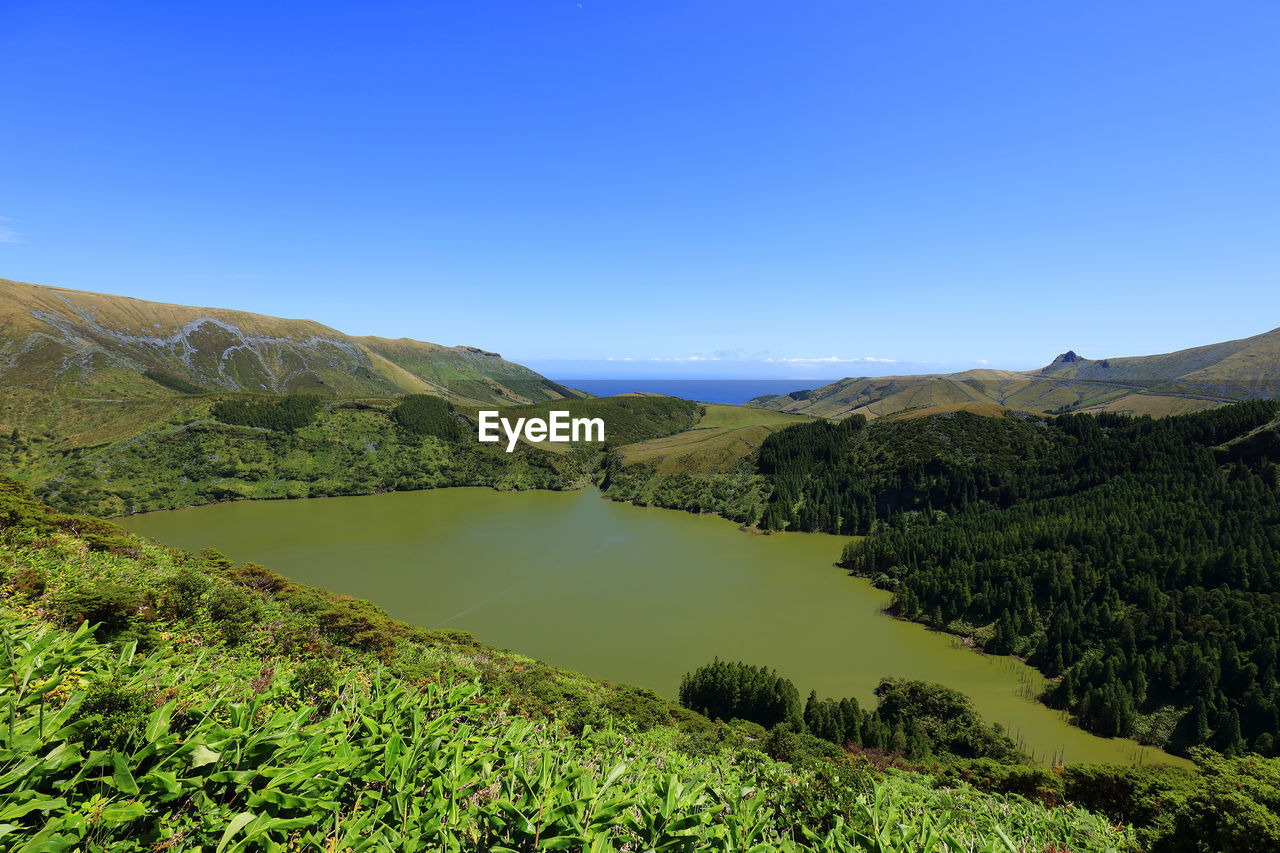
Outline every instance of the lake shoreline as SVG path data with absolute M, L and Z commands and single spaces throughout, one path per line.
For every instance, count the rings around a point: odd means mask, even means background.
M 612 682 L 637 684 L 674 696 L 671 679 L 714 655 L 748 657 L 755 663 L 786 663 L 788 644 L 799 643 L 786 670 L 799 685 L 842 696 L 855 684 L 863 694 L 882 676 L 921 677 L 986 697 L 984 715 L 1028 740 L 1030 752 L 1045 758 L 1059 749 L 1032 733 L 1060 715 L 1040 702 L 1017 693 L 1029 678 L 1041 684 L 1043 676 L 1015 660 L 956 644 L 973 665 L 956 659 L 940 669 L 933 659 L 947 654 L 957 636 L 884 613 L 888 594 L 846 571 L 835 577 L 837 536 L 785 533 L 739 537 L 740 527 L 702 522 L 715 513 L 646 513 L 656 507 L 621 506 L 625 502 L 589 499 L 590 490 L 502 490 L 474 485 L 335 497 L 362 498 L 363 502 L 245 499 L 216 502 L 193 508 L 142 513 L 122 519 L 130 527 L 171 529 L 168 520 L 235 519 L 227 532 L 204 522 L 196 524 L 190 540 L 178 542 L 143 528 L 133 532 L 180 547 L 214 547 L 234 557 L 262 563 L 293 579 L 367 599 L 410 624 L 465 630 L 491 644 Z M 543 601 L 548 583 L 588 610 L 594 606 L 617 607 L 629 595 L 654 602 L 654 616 L 684 633 L 662 642 L 665 676 L 654 663 L 638 663 L 633 645 L 625 642 L 613 653 L 586 653 L 577 643 L 546 636 L 548 620 L 570 625 L 584 618 L 571 606 L 556 618 L 557 601 Z M 307 574 L 334 549 L 308 544 L 352 519 L 420 506 L 360 549 L 359 563 L 397 573 L 440 572 L 447 562 L 470 567 L 467 572 L 440 575 L 421 587 L 394 585 L 380 593 L 368 585 L 368 570 L 354 576 L 341 567 L 328 578 Z M 469 591 L 465 579 L 491 560 L 490 540 L 503 535 L 506 515 L 527 513 L 532 506 L 538 521 L 514 537 L 530 540 L 511 554 L 512 568 L 499 571 Z M 1154 759 L 1159 750 L 1130 741 L 1103 748 L 1106 741 L 1064 721 L 1058 736 L 1125 763 Z M 268 506 L 267 519 L 295 519 L 297 542 L 272 530 L 239 544 L 224 545 L 236 527 L 255 524 Z M 655 554 L 607 580 L 594 568 L 633 558 L 631 539 Z M 606 533 L 595 553 L 588 542 L 569 547 L 570 564 L 562 564 L 567 541 L 604 526 Z M 686 588 L 697 584 L 705 613 L 693 602 L 671 601 L 661 590 Z M 436 538 L 399 558 L 394 548 L 422 534 L 425 519 Z M 416 613 L 406 604 L 422 594 L 432 601 L 456 600 L 459 604 Z M 887 648 L 886 654 L 853 661 L 830 648 Z M 466 528 L 465 549 L 449 557 L 447 527 Z M 613 643 L 626 623 L 596 618 L 599 633 Z M 774 643 L 736 635 L 760 620 Z M 789 641 L 773 627 L 779 607 L 786 608 Z M 703 626 L 711 614 L 733 643 Z M 652 619 L 629 614 L 638 631 Z M 737 621 L 721 613 L 745 606 Z M 421 563 L 423 546 L 433 551 L 429 563 Z M 684 565 L 698 562 L 695 576 Z M 962 679 L 976 679 L 969 690 Z

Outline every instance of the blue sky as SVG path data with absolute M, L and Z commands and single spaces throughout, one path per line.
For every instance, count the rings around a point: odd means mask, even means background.
M 0 9 L 0 54 L 6 58 L 0 154 L 0 277 L 139 297 L 313 318 L 348 332 L 481 345 L 563 377 L 622 375 L 828 376 L 1041 365 L 1068 347 L 1093 357 L 1157 352 L 1258 333 L 1280 325 L 1280 6 L 1269 2 L 803 2 L 615 0 L 212 4 L 7 2 Z

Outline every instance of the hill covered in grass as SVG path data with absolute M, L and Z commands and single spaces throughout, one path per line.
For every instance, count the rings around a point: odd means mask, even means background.
M 1276 398 L 1280 393 L 1280 328 L 1256 336 L 1159 355 L 1089 359 L 1068 351 L 1038 371 L 973 370 L 951 374 L 842 379 L 819 388 L 754 398 L 749 406 L 837 419 L 856 414 L 872 419 L 909 411 L 932 411 L 939 407 L 992 405 L 1036 412 L 1088 411 L 1160 416 L 1212 408 L 1233 401 Z
M 286 319 L 217 308 L 197 308 L 23 283 L 0 279 L 0 392 L 19 405 L 33 406 L 47 393 L 119 403 L 124 400 L 229 391 L 270 394 L 375 395 L 427 392 L 467 404 L 519 404 L 583 396 L 497 354 L 470 346 L 447 347 L 408 339 L 356 338 L 309 320 Z
M 138 431 L 85 444 L 0 432 L 0 459 L 47 500 L 65 510 L 108 516 L 240 499 L 270 499 L 350 495 L 452 486 L 488 486 L 502 490 L 578 488 L 592 483 L 603 449 L 599 444 L 560 445 L 519 443 L 511 454 L 502 445 L 477 442 L 476 408 L 457 407 L 434 395 L 358 398 L 336 398 L 315 396 L 209 395 L 188 399 L 181 408 L 144 410 L 157 419 L 148 423 L 139 418 Z M 555 405 L 581 417 L 601 417 L 607 422 L 609 441 L 641 441 L 681 432 L 698 420 L 698 404 L 666 397 L 619 397 L 564 401 Z M 500 408 L 504 418 L 546 417 L 548 405 Z
M 1044 700 L 1071 713 L 1078 724 L 1103 735 L 1133 737 L 1181 752 L 1202 744 L 1230 752 L 1280 753 L 1280 702 L 1276 596 L 1280 589 L 1280 402 L 1255 401 L 1158 419 L 1099 414 L 1047 416 L 997 409 L 994 417 L 956 406 L 940 413 L 905 413 L 868 422 L 861 416 L 796 424 L 772 433 L 734 469 L 695 475 L 620 456 L 609 461 L 602 480 L 607 496 L 646 504 L 722 514 L 761 529 L 821 532 L 852 536 L 841 564 L 894 593 L 893 613 L 961 636 L 990 653 L 1019 655 L 1056 681 Z
M 1077 851 L 1193 850 L 1260 851 L 1280 837 L 1275 812 L 1280 769 L 1263 759 L 1201 756 L 1202 778 L 1173 770 L 1087 766 L 1045 770 L 1017 760 L 965 759 L 948 752 L 965 727 L 934 717 L 958 701 L 946 691 L 908 682 L 889 687 L 877 712 L 922 721 L 911 737 L 938 758 L 914 766 L 889 753 L 842 749 L 813 735 L 831 729 L 834 704 L 811 701 L 768 732 L 758 723 L 713 721 L 644 690 L 594 680 L 487 646 L 464 634 L 417 629 L 389 619 L 370 604 L 291 583 L 254 564 L 234 565 L 214 551 L 197 555 L 147 544 L 99 520 L 52 512 L 14 482 L 0 478 L 0 632 L 4 639 L 0 702 L 7 711 L 0 732 L 0 835 L 9 849 L 424 850 L 862 850 Z M 974 732 L 989 731 L 958 708 Z

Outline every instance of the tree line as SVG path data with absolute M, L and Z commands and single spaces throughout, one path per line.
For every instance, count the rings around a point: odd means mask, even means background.
M 800 425 L 774 434 L 761 450 L 760 467 L 776 485 L 763 521 L 791 528 L 862 534 L 844 550 L 843 565 L 894 593 L 892 611 L 904 617 L 973 636 L 990 652 L 1021 655 L 1057 681 L 1047 698 L 1099 734 L 1133 736 L 1179 750 L 1206 744 L 1231 755 L 1247 750 L 1276 755 L 1280 715 L 1280 471 L 1271 452 L 1279 403 L 1258 401 L 1159 420 L 1112 415 L 983 418 L 966 413 L 887 424 Z
M 770 731 L 774 749 L 789 735 L 801 735 L 841 747 L 853 747 L 884 752 L 917 761 L 941 757 L 1024 762 L 1012 741 L 999 729 L 984 722 L 964 694 L 938 684 L 892 678 L 882 679 L 875 692 L 879 702 L 875 709 L 863 710 L 856 698 L 820 698 L 814 690 L 803 703 L 795 684 L 769 667 L 717 660 L 684 675 L 679 692 L 680 704 L 711 719 L 751 721 Z

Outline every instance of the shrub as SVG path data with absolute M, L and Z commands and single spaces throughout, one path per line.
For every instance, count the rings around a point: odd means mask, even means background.
M 1021 761 L 1022 757 L 1011 740 L 996 727 L 983 721 L 967 696 L 953 689 L 933 683 L 892 678 L 885 678 L 877 687 L 876 694 L 880 701 L 878 712 L 884 723 L 891 728 L 914 734 L 913 740 L 927 745 L 930 753 L 965 758 L 991 758 L 1012 763 Z
M 1168 821 L 1170 813 L 1178 807 L 1196 787 L 1196 778 L 1192 773 L 1176 768 L 1153 766 L 1102 765 L 1068 765 L 1063 772 L 1064 797 L 1075 805 L 1100 813 L 1118 822 L 1144 827 L 1155 826 Z
M 1280 848 L 1280 759 L 1271 759 L 1256 755 L 1226 757 L 1205 749 L 1197 749 L 1192 752 L 1201 774 L 1193 794 L 1175 804 L 1170 829 L 1162 834 L 1152 846 L 1153 853 L 1272 853 Z
M 629 720 L 634 726 L 636 732 L 644 732 L 656 727 L 667 724 L 669 718 L 666 701 L 650 689 L 626 685 L 620 685 L 608 694 L 604 703 L 604 708 L 616 717 Z
M 10 585 L 16 595 L 24 596 L 33 599 L 38 598 L 43 595 L 47 588 L 47 583 L 43 575 L 39 570 L 32 568 L 26 568 L 15 573 L 10 580 Z
M 337 682 L 336 672 L 330 662 L 321 658 L 313 658 L 300 665 L 294 672 L 293 685 L 296 692 L 306 700 L 318 705 L 325 704 L 332 698 Z
M 321 398 L 316 395 L 290 395 L 276 400 L 259 398 L 226 400 L 216 403 L 212 409 L 212 416 L 223 423 L 268 429 L 285 432 L 296 430 L 311 423 L 320 408 Z
M 228 569 L 233 565 L 233 561 L 216 549 L 209 547 L 205 547 L 200 552 L 201 559 L 207 569 L 220 572 Z
M 980 759 L 968 763 L 953 765 L 942 772 L 936 781 L 940 786 L 951 787 L 962 781 L 985 793 L 1015 794 L 1050 806 L 1057 804 L 1064 796 L 1064 781 L 1060 775 L 1047 768 L 1032 765 L 1006 764 L 987 759 Z
M 207 608 L 211 619 L 218 623 L 228 643 L 234 645 L 242 641 L 259 617 L 261 609 L 258 599 L 243 588 L 219 584 L 209 593 Z
M 183 568 L 176 573 L 163 578 L 159 583 L 158 607 L 169 616 L 183 618 L 193 615 L 197 608 L 201 598 L 208 587 L 209 582 L 206 576 L 199 572 L 189 568 Z
M 262 593 L 274 594 L 285 588 L 289 581 L 267 568 L 254 563 L 245 563 L 230 570 L 227 574 L 228 579 L 237 584 Z
M 758 745 L 764 753 L 778 761 L 784 761 L 795 766 L 806 766 L 815 762 L 844 758 L 845 754 L 843 750 L 833 744 L 802 731 L 796 731 L 784 726 L 775 726 Z
M 390 413 L 392 419 L 403 429 L 415 435 L 432 436 L 448 441 L 459 439 L 461 433 L 453 416 L 453 408 L 442 398 L 430 395 L 416 394 L 406 396 Z
M 337 596 L 328 600 L 325 607 L 316 613 L 316 624 L 321 633 L 336 642 L 364 651 L 379 653 L 388 652 L 405 633 L 403 626 L 387 617 L 384 611 L 367 601 L 344 596 Z
M 94 634 L 100 640 L 111 638 L 128 628 L 143 604 L 143 595 L 136 589 L 128 585 L 99 581 L 88 587 L 74 591 L 66 595 L 61 604 L 65 623 L 75 625 L 85 621 L 94 626 Z
M 91 685 L 86 696 L 77 713 L 81 738 L 90 750 L 121 749 L 141 735 L 154 705 L 143 692 L 126 689 L 109 681 L 99 681 Z
M 162 386 L 181 393 L 190 395 L 208 393 L 207 389 L 201 387 L 174 375 L 157 369 L 149 369 L 142 372 L 144 376 Z

